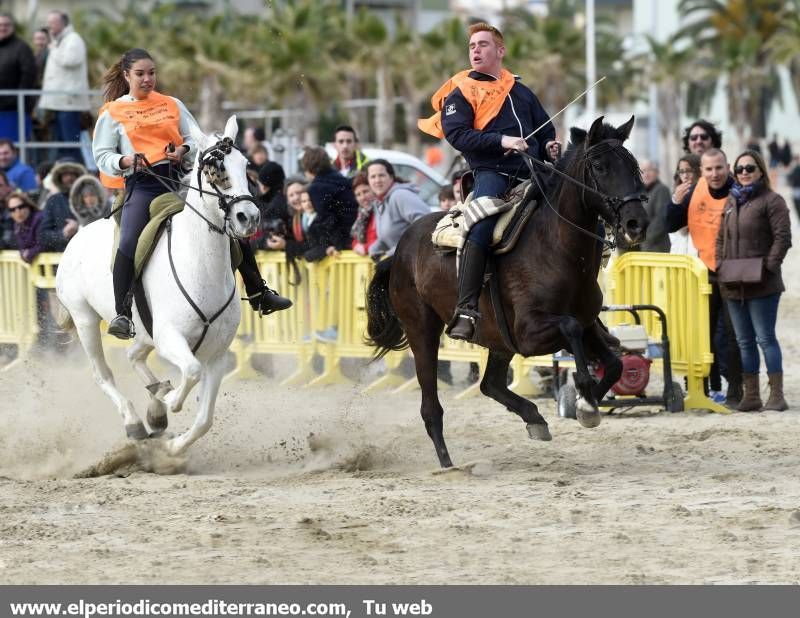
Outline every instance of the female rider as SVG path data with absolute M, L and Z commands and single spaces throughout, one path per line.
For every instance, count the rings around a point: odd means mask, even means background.
M 176 98 L 163 95 L 156 91 L 156 66 L 150 54 L 142 49 L 130 49 L 103 76 L 105 105 L 100 110 L 94 133 L 93 154 L 105 186 L 126 191 L 122 209 L 120 241 L 113 269 L 113 282 L 116 316 L 109 325 L 108 333 L 122 339 L 132 338 L 135 334 L 131 316 L 131 289 L 134 277 L 134 259 L 137 241 L 149 218 L 149 205 L 154 198 L 169 191 L 153 174 L 160 176 L 169 186 L 181 176 L 180 165 L 183 158 L 193 155 L 196 147 L 190 135 L 190 123 L 196 123 L 182 102 Z M 246 242 L 240 242 L 245 260 L 239 268 L 252 308 L 263 313 L 289 308 L 292 303 L 268 288 L 262 279 L 252 250 Z M 142 154 L 152 166 L 149 173 L 139 170 L 136 164 L 136 154 Z

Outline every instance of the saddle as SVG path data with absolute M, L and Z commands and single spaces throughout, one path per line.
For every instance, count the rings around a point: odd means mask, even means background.
M 463 203 L 457 203 L 438 222 L 431 238 L 433 244 L 440 253 L 450 253 L 461 249 L 472 226 L 479 221 L 495 214 L 501 213 L 494 228 L 491 245 L 496 256 L 507 253 L 513 249 L 530 217 L 535 210 L 537 202 L 532 199 L 534 187 L 529 179 L 515 187 L 505 199 L 486 197 L 471 199 L 471 193 Z
M 166 221 L 183 210 L 184 203 L 180 196 L 174 193 L 167 193 L 155 198 L 150 205 L 150 220 L 142 232 L 138 240 L 134 260 L 135 280 L 139 279 L 159 239 L 165 228 Z M 111 267 L 112 271 L 120 236 L 120 228 L 122 213 L 122 202 L 124 197 L 121 193 L 116 199 L 112 208 L 113 218 L 117 225 L 115 229 L 111 260 Z M 231 257 L 232 267 L 235 272 L 243 260 L 240 244 L 231 238 Z
M 148 334 L 152 337 L 152 315 L 141 279 L 141 275 L 159 239 L 171 217 L 181 212 L 185 204 L 181 197 L 174 193 L 166 193 L 155 198 L 149 206 L 150 214 L 150 220 L 138 238 L 134 261 L 134 273 L 133 295 L 140 317 Z M 113 218 L 116 223 L 110 263 L 112 272 L 120 238 L 120 229 L 124 196 L 121 192 L 115 200 L 112 208 Z M 231 263 L 234 273 L 244 259 L 240 243 L 231 237 L 230 242 Z

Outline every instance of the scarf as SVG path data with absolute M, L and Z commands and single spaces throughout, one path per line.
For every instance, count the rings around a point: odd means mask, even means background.
M 740 207 L 746 203 L 759 193 L 764 185 L 763 180 L 760 179 L 749 185 L 744 186 L 735 181 L 730 190 L 730 192 L 734 197 L 738 206 Z
M 359 243 L 363 244 L 366 243 L 369 223 L 374 213 L 374 203 L 372 200 L 365 208 L 359 208 L 357 217 L 351 229 L 351 237 Z
M 292 230 L 295 241 L 302 243 L 305 237 L 304 232 L 302 225 L 302 213 L 294 212 L 292 219 Z

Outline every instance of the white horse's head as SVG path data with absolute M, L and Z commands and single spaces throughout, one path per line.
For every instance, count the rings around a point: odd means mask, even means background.
M 235 141 L 238 131 L 237 116 L 233 115 L 228 120 L 222 135 L 206 135 L 195 125 L 191 130 L 192 136 L 197 146 L 198 152 L 193 171 L 192 186 L 199 182 L 202 192 L 202 200 L 209 210 L 220 209 L 227 220 L 228 228 L 233 235 L 239 238 L 247 238 L 258 230 L 260 219 L 260 212 L 254 201 L 249 189 L 246 173 L 247 160 L 235 145 Z

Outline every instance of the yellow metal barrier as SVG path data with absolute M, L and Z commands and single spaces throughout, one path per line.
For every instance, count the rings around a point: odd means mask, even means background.
M 289 385 L 305 384 L 315 377 L 310 364 L 315 345 L 311 337 L 310 290 L 309 278 L 299 262 L 301 281 L 297 283 L 295 272 L 286 261 L 284 252 L 258 251 L 256 257 L 261 273 L 268 284 L 293 301 L 294 305 L 290 310 L 277 312 L 266 318 L 261 317 L 251 310 L 248 303 L 243 302 L 241 323 L 232 350 L 237 358 L 237 368 L 229 377 L 244 379 L 258 376 L 252 367 L 251 360 L 253 354 L 287 354 L 295 356 L 297 364 L 295 371 L 281 383 Z
M 348 251 L 315 264 L 299 263 L 302 281 L 296 285 L 294 272 L 281 252 L 256 252 L 263 278 L 294 301 L 294 308 L 263 319 L 245 307 L 240 328 L 232 349 L 237 359 L 237 368 L 230 376 L 244 378 L 256 376 L 250 361 L 253 354 L 288 354 L 297 357 L 297 370 L 283 382 L 289 384 L 326 384 L 345 380 L 340 368 L 341 358 L 370 358 L 374 351 L 364 343 L 366 328 L 366 290 L 374 271 L 372 260 Z M 655 304 L 667 314 L 673 371 L 687 376 L 688 388 L 685 404 L 687 408 L 703 408 L 724 413 L 728 410 L 710 400 L 703 394 L 703 378 L 709 374 L 711 362 L 707 299 L 711 291 L 705 267 L 697 258 L 668 254 L 630 253 L 616 260 L 606 281 L 608 304 Z M 18 345 L 18 358 L 23 358 L 37 338 L 36 289 L 51 290 L 55 288 L 55 272 L 62 254 L 42 254 L 28 267 L 15 251 L 0 252 L 0 344 Z M 487 352 L 479 347 L 443 337 L 439 359 L 459 362 L 478 362 L 483 371 Z M 387 373 L 367 386 L 367 390 L 390 387 L 400 390 L 416 387 L 416 379 L 407 380 L 395 371 L 407 354 L 402 352 L 387 355 Z M 538 394 L 525 376 L 531 367 L 551 365 L 551 357 L 516 358 L 511 361 L 515 379 L 510 388 L 522 395 Z M 642 319 L 650 338 L 660 339 L 661 325 L 654 312 L 642 312 Z M 314 333 L 336 327 L 335 339 L 327 341 L 316 340 Z M 315 353 L 324 359 L 323 373 L 316 376 L 310 362 Z M 465 397 L 478 394 L 480 388 L 475 384 L 456 396 Z M 611 314 L 608 319 L 615 323 L 624 319 L 624 314 Z M 113 345 L 126 345 L 107 336 L 104 342 Z
M 704 394 L 703 378 L 708 376 L 713 359 L 710 349 L 709 314 L 708 298 L 711 292 L 706 268 L 698 258 L 682 255 L 639 252 L 626 254 L 614 263 L 608 285 L 610 296 L 608 303 L 617 305 L 650 304 L 659 306 L 666 314 L 673 372 L 687 376 L 686 409 L 699 408 L 724 413 L 730 412 L 727 408 L 713 402 Z M 640 315 L 649 337 L 660 341 L 662 326 L 655 312 L 643 311 Z M 609 315 L 609 321 L 615 324 L 625 320 L 625 314 L 616 312 Z
M 35 342 L 38 329 L 36 317 L 36 302 L 35 291 L 30 282 L 30 267 L 21 259 L 18 251 L 0 251 L 0 344 L 17 346 L 16 359 L 4 367 L 4 371 L 23 359 Z

